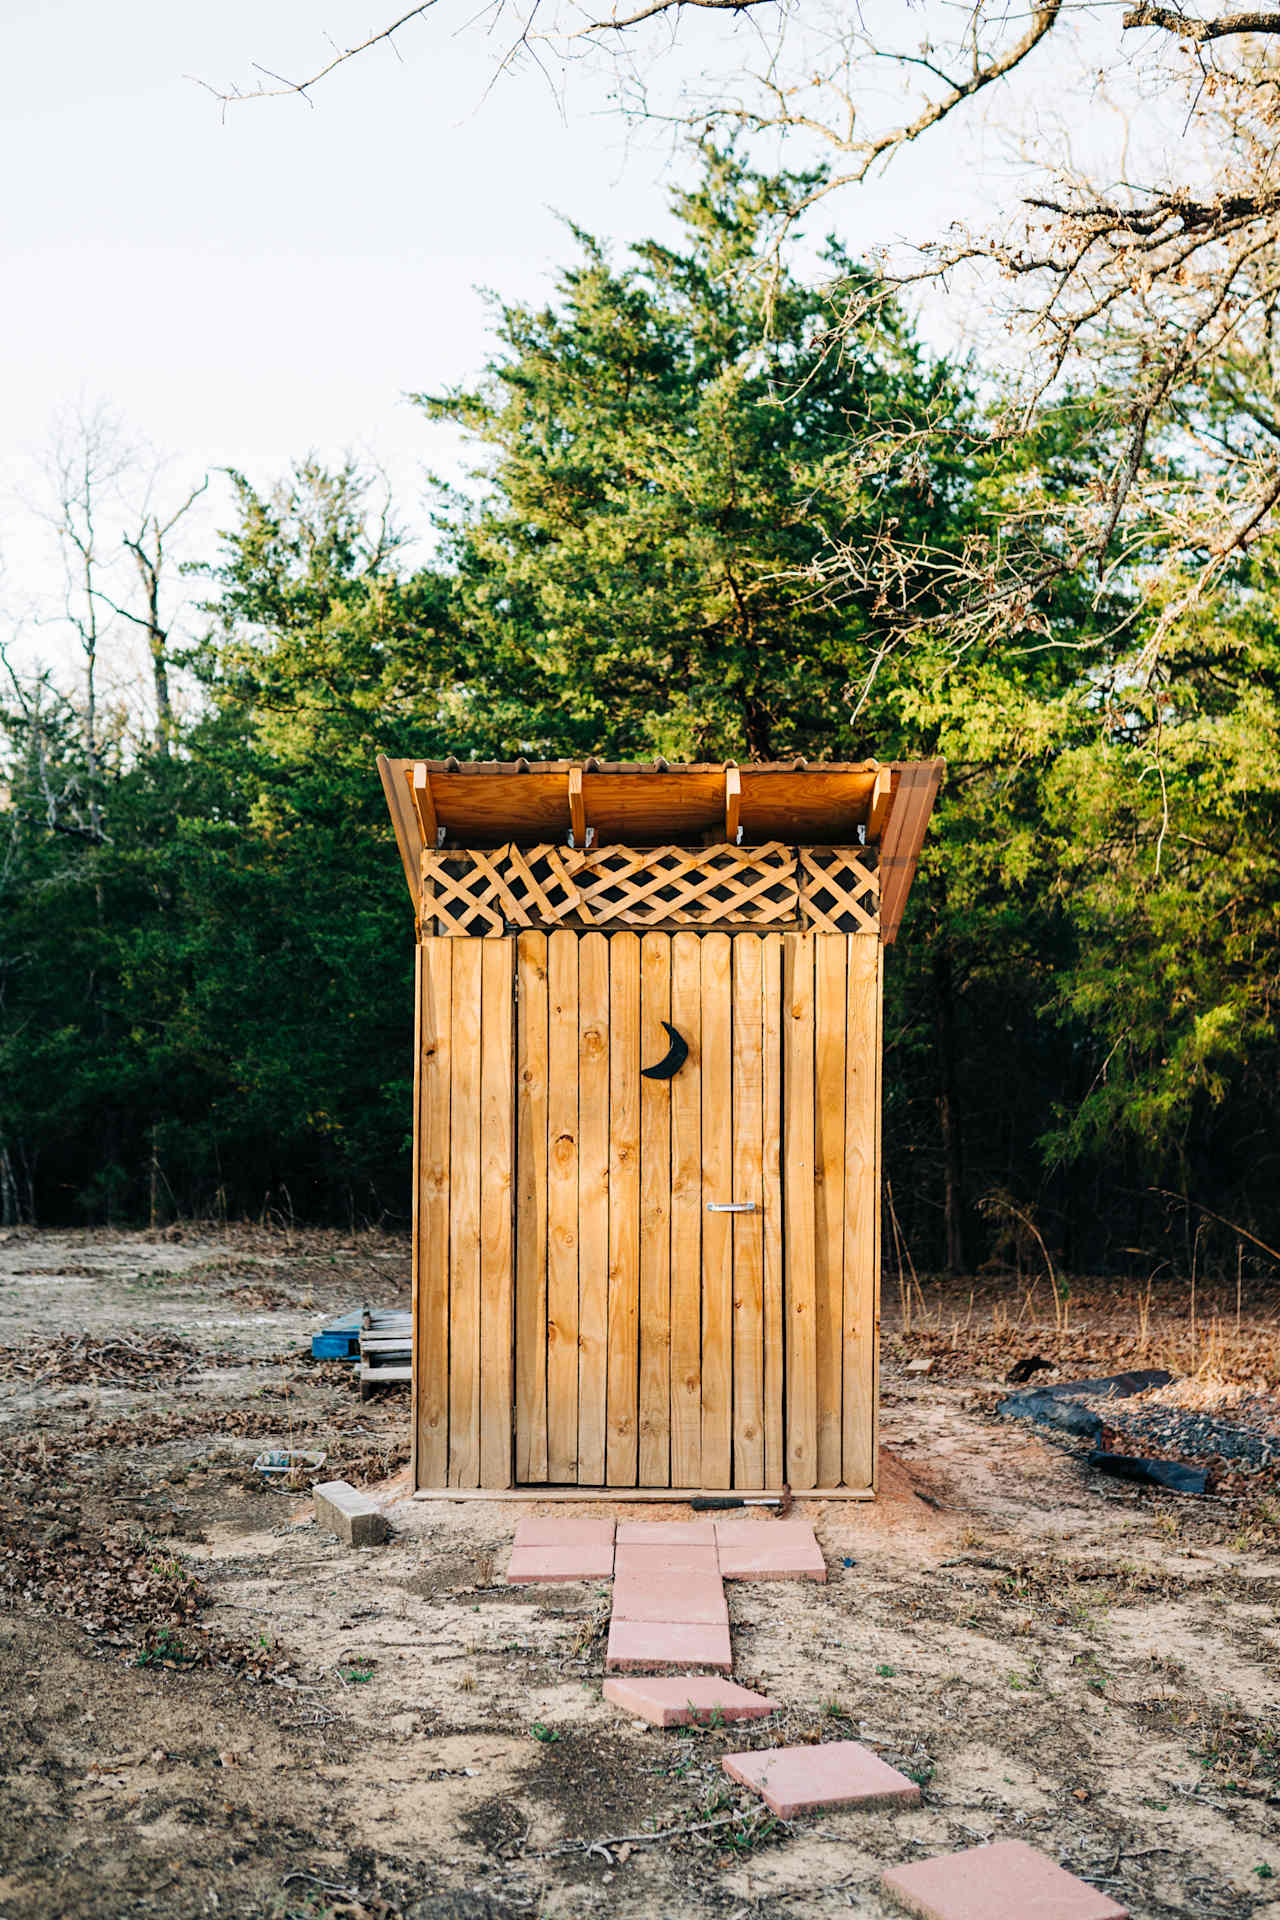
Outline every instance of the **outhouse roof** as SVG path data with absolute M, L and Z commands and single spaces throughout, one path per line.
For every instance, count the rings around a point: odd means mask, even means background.
M 423 845 L 482 848 L 512 843 L 523 846 L 562 842 L 572 833 L 576 845 L 685 846 L 727 841 L 750 845 L 778 841 L 801 846 L 846 846 L 864 840 L 880 847 L 882 938 L 894 938 L 944 767 L 940 760 L 912 762 L 696 764 L 608 763 L 595 760 L 508 763 L 380 758 L 378 764 L 411 896 L 417 904 Z

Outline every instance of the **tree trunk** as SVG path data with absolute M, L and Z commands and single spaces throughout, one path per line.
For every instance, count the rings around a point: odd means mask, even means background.
M 11 1227 L 20 1224 L 20 1217 L 18 1193 L 11 1160 L 7 1146 L 0 1145 L 0 1226 Z
M 952 966 L 950 948 L 940 939 L 934 948 L 933 975 L 939 1094 L 937 1100 L 942 1148 L 944 1191 L 945 1268 L 949 1274 L 965 1271 L 963 1162 L 961 1113 L 957 1087 Z

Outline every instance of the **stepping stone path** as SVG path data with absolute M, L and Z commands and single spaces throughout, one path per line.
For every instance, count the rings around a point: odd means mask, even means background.
M 1127 1910 L 1019 1840 L 982 1846 L 887 1870 L 882 1876 L 882 1888 L 910 1912 L 926 1920 L 1128 1920 Z
M 724 1579 L 826 1579 L 826 1568 L 811 1525 L 803 1519 L 731 1520 L 648 1523 L 554 1516 L 524 1518 L 518 1527 L 506 1579 L 510 1584 L 611 1579 L 615 1584 L 605 1671 L 648 1676 L 604 1680 L 604 1699 L 659 1727 L 759 1719 L 778 1710 L 778 1703 L 726 1679 L 732 1664 Z M 995 1843 L 890 1869 L 881 1876 L 884 1891 L 921 1920 L 1128 1920 L 1127 1910 L 1020 1841 Z M 721 1764 L 732 1779 L 758 1793 L 779 1820 L 822 1809 L 914 1805 L 920 1802 L 920 1787 L 856 1741 L 834 1742 L 724 1754 Z M 685 1668 L 682 1677 L 659 1677 L 653 1669 Z
M 727 1606 L 724 1595 L 725 1555 L 730 1555 L 734 1577 L 753 1577 L 757 1564 L 771 1577 L 797 1577 L 792 1568 L 804 1566 L 802 1577 L 813 1577 L 814 1560 L 825 1578 L 825 1567 L 809 1522 L 690 1521 L 663 1523 L 619 1522 L 616 1532 L 614 1598 L 605 1670 L 634 1672 L 653 1667 L 698 1666 L 729 1674 L 732 1665 Z
M 799 1747 L 758 1750 L 723 1756 L 722 1765 L 731 1778 L 757 1792 L 780 1819 L 788 1820 L 803 1812 L 858 1806 L 873 1807 L 919 1803 L 921 1791 L 917 1783 L 904 1776 L 856 1741 L 839 1741 Z

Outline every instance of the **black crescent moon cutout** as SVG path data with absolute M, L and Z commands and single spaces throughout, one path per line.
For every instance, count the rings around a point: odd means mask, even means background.
M 656 1080 L 670 1080 L 685 1062 L 688 1054 L 688 1044 L 669 1022 L 663 1020 L 662 1024 L 670 1037 L 671 1044 L 667 1054 L 658 1063 L 642 1069 L 642 1075 Z

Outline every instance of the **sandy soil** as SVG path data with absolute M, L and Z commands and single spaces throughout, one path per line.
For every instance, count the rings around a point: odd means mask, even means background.
M 1099 1480 L 1066 1445 L 995 1417 L 993 1388 L 1017 1353 L 1037 1350 L 1094 1368 L 1135 1363 L 1135 1328 L 1098 1298 L 1065 1336 L 1025 1307 L 1014 1338 L 1006 1309 L 943 1302 L 886 1337 L 882 1495 L 875 1505 L 810 1503 L 830 1583 L 729 1586 L 737 1678 L 788 1703 L 782 1716 L 747 1731 L 657 1732 L 623 1717 L 600 1699 L 607 1588 L 507 1589 L 501 1582 L 516 1513 L 510 1505 L 406 1499 L 407 1391 L 360 1403 L 344 1370 L 306 1359 L 313 1327 L 345 1306 L 407 1304 L 407 1248 L 395 1239 L 190 1230 L 179 1237 L 16 1233 L 0 1238 L 0 1920 L 45 1916 L 357 1916 L 463 1920 L 617 1912 L 624 1916 L 889 1915 L 876 1884 L 881 1866 L 995 1837 L 1024 1837 L 1150 1919 L 1168 1915 L 1280 1918 L 1280 1503 L 1266 1492 L 1196 1501 Z M 719 1768 L 725 1750 L 854 1735 L 921 1780 L 924 1804 L 909 1813 L 848 1813 L 773 1827 Z M 386 1488 L 394 1532 L 386 1546 L 353 1553 L 315 1530 L 305 1498 L 263 1489 L 250 1464 L 261 1446 L 291 1442 L 327 1451 L 326 1472 Z M 1275 1342 L 1273 1308 L 1244 1305 L 1232 1365 L 1255 1393 Z M 1156 1307 L 1142 1318 L 1145 1363 L 1185 1350 L 1186 1327 Z M 674 1518 L 680 1508 L 629 1508 L 634 1517 Z

